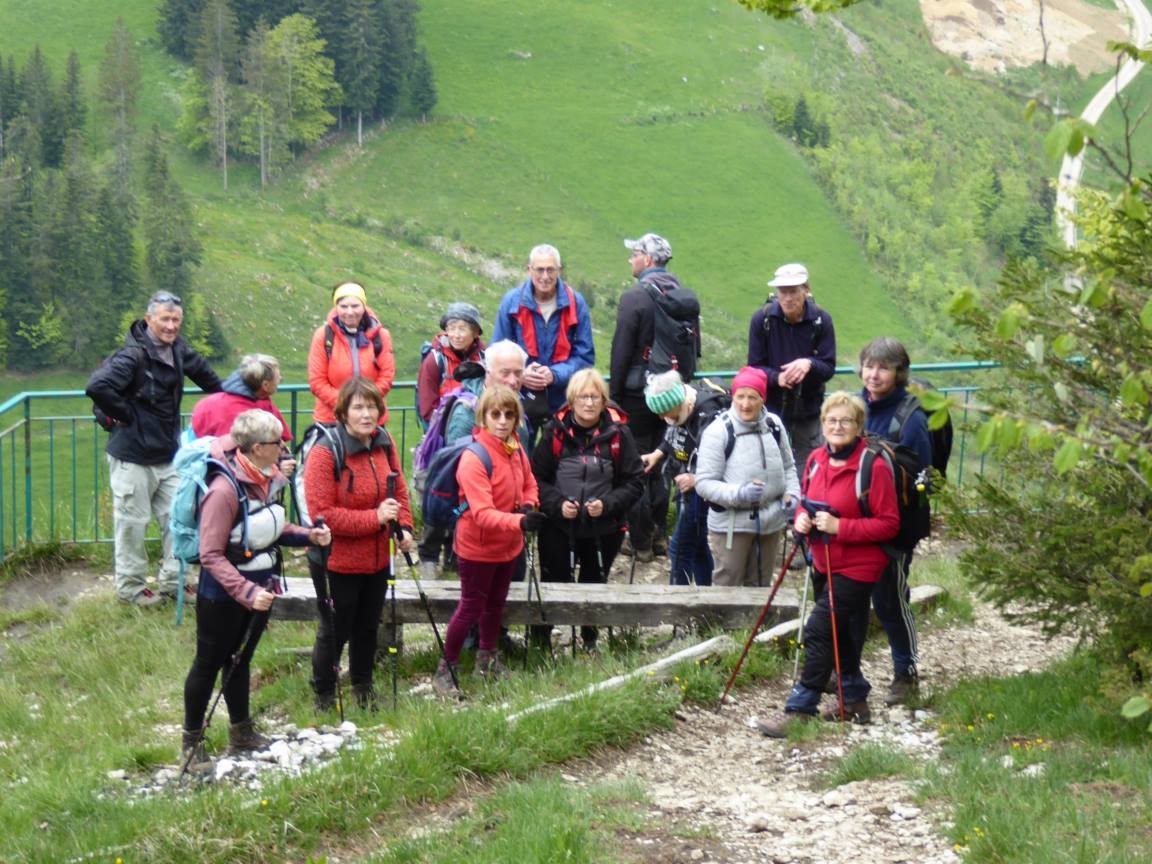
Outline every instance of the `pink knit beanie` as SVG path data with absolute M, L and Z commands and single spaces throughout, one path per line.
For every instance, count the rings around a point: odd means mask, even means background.
M 767 399 L 768 383 L 767 374 L 761 369 L 750 366 L 745 366 L 739 370 L 732 380 L 732 391 L 734 395 L 739 388 L 745 387 L 750 388 L 758 392 L 762 399 Z

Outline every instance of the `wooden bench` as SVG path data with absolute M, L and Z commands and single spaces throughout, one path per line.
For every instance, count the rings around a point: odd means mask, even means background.
M 653 627 L 665 624 L 704 622 L 729 630 L 754 626 L 771 588 L 728 588 L 616 583 L 596 584 L 540 583 L 543 599 L 537 599 L 535 589 L 529 601 L 527 582 L 515 582 L 510 588 L 503 622 L 511 626 L 545 623 L 556 625 L 635 626 Z M 395 621 L 390 595 L 384 606 L 382 625 L 427 624 L 428 616 L 413 580 L 399 573 L 396 588 Z M 318 619 L 315 591 L 309 578 L 288 578 L 288 592 L 275 601 L 273 617 L 291 620 Z M 460 587 L 456 580 L 421 580 L 434 619 L 439 623 L 449 620 L 459 601 Z M 778 592 L 763 627 L 797 618 L 802 574 L 790 574 Z M 925 593 L 928 586 L 922 586 L 915 591 Z

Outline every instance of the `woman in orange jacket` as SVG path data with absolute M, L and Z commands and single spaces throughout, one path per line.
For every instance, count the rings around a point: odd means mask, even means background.
M 458 693 L 453 674 L 467 633 L 474 622 L 479 624 L 479 645 L 476 657 L 476 673 L 491 680 L 508 671 L 499 660 L 497 648 L 504 607 L 517 560 L 524 546 L 524 532 L 537 530 L 546 517 L 534 509 L 539 501 L 536 481 L 515 430 L 521 424 L 522 408 L 517 393 L 504 385 L 492 385 L 486 388 L 475 406 L 478 429 L 473 434 L 475 445 L 462 453 L 456 474 L 461 496 L 467 505 L 456 524 L 455 543 L 461 587 L 461 598 L 446 631 L 444 655 L 433 678 L 433 688 L 442 695 Z M 483 455 L 476 451 L 476 445 L 483 449 Z
M 343 282 L 333 288 L 333 308 L 326 320 L 314 333 L 309 352 L 308 375 L 310 390 L 317 397 L 313 415 L 317 422 L 332 424 L 336 422 L 335 407 L 340 387 L 351 378 L 362 377 L 372 382 L 382 397 L 386 398 L 394 382 L 395 364 L 390 334 L 367 304 L 364 287 L 356 282 Z M 387 408 L 380 414 L 379 423 L 382 427 L 387 419 Z

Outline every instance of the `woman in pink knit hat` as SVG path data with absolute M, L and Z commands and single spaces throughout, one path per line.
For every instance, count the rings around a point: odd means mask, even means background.
M 760 369 L 746 365 L 732 380 L 733 405 L 710 424 L 701 437 L 696 466 L 696 492 L 711 505 L 708 517 L 709 544 L 714 560 L 713 584 L 723 586 L 766 586 L 771 580 L 770 571 L 783 530 L 790 521 L 801 493 L 788 436 L 779 418 L 765 408 L 768 386 L 767 375 Z

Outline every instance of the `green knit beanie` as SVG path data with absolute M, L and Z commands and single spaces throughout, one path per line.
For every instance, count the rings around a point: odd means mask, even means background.
M 685 387 L 677 372 L 673 371 L 650 378 L 645 390 L 645 399 L 648 409 L 655 414 L 664 414 L 677 408 L 684 402 L 686 394 Z

